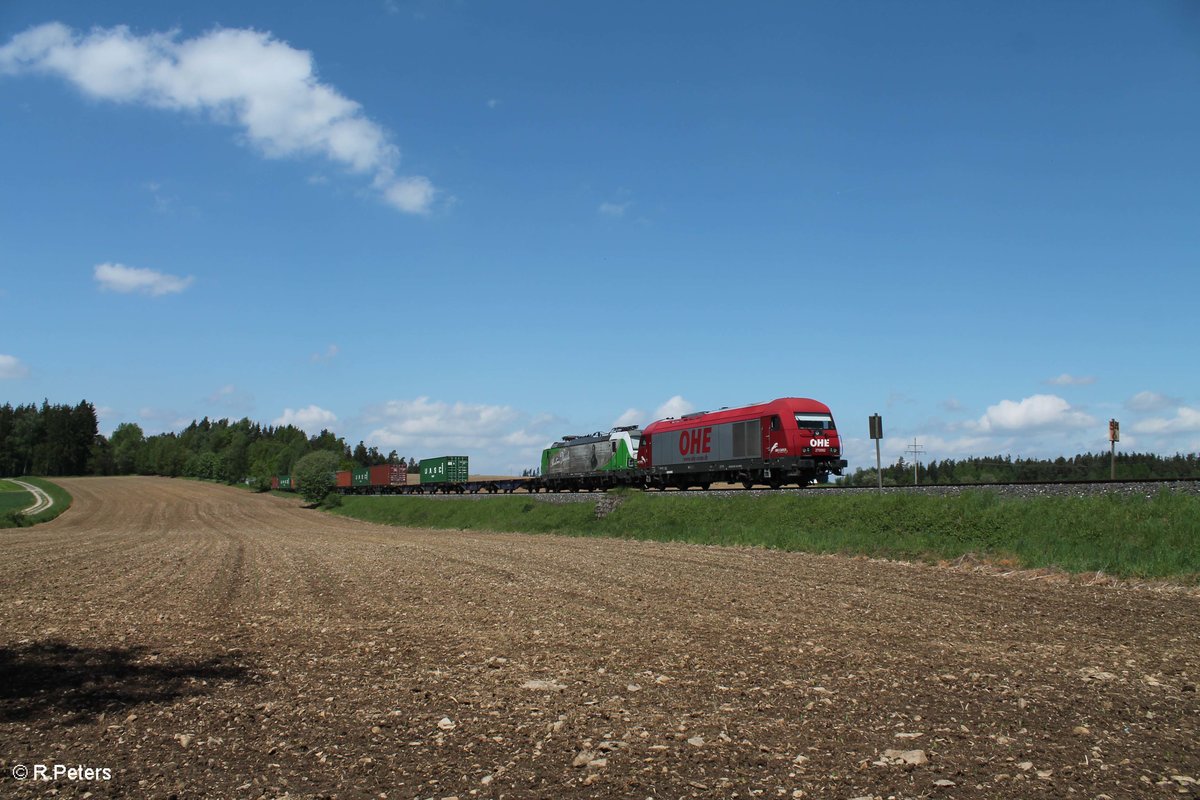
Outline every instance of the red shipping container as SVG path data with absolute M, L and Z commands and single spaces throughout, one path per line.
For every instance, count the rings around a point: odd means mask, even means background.
M 271 480 L 271 484 L 270 488 L 273 490 L 279 490 L 279 476 L 272 476 Z
M 351 486 L 352 473 L 348 470 L 344 470 L 340 471 L 337 471 L 335 476 L 336 480 L 336 486 L 340 488 L 347 488 Z
M 371 486 L 390 486 L 405 485 L 407 481 L 407 464 L 388 465 L 384 464 L 369 467 L 370 478 L 369 482 Z

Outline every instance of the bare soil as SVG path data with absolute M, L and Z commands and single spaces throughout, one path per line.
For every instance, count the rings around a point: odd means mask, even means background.
M 627 541 L 387 528 L 324 515 L 285 499 L 189 481 L 146 478 L 63 480 L 76 501 L 67 513 L 49 524 L 0 533 L 4 570 L 0 581 L 0 792 L 3 796 L 232 798 L 253 797 L 419 798 L 700 797 L 1196 797 L 1200 770 L 1200 600 L 1193 594 L 1117 585 L 1093 586 L 862 559 Z M 111 769 L 110 780 L 17 781 L 9 772 L 38 764 Z

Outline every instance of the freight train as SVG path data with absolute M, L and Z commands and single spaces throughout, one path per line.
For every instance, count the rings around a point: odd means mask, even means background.
M 625 426 L 581 436 L 566 436 L 542 452 L 540 475 L 530 478 L 469 480 L 467 456 L 453 456 L 421 460 L 419 483 L 409 483 L 406 465 L 388 465 L 337 472 L 335 489 L 341 493 L 398 494 L 507 492 L 523 489 L 530 492 L 589 491 L 625 486 L 646 489 L 708 489 L 713 483 L 739 483 L 747 489 L 760 485 L 775 489 L 792 484 L 802 487 L 841 472 L 847 465 L 832 413 L 826 404 L 807 398 L 781 398 L 769 402 L 657 420 L 644 428 Z M 272 480 L 272 488 L 296 489 L 294 478 L 284 475 Z

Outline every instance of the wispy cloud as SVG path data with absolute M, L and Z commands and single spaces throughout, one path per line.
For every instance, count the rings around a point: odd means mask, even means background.
M 254 409 L 254 398 L 252 394 L 238 390 L 236 386 L 229 384 L 219 388 L 207 397 L 206 401 L 209 405 L 221 407 L 239 413 L 248 413 Z
M 620 203 L 608 202 L 603 202 L 598 206 L 598 211 L 601 215 L 613 218 L 619 218 L 623 217 L 630 206 L 631 202 Z
M 1147 434 L 1171 434 L 1195 432 L 1200 432 L 1200 409 L 1188 407 L 1181 407 L 1176 410 L 1176 416 L 1168 418 L 1154 418 L 1143 420 L 1133 425 L 1134 431 Z
M 29 374 L 29 368 L 16 357 L 11 355 L 0 354 L 0 379 L 21 379 L 26 378 Z
M 94 267 L 94 277 L 102 290 L 123 293 L 138 293 L 157 296 L 182 292 L 194 282 L 193 276 L 181 277 L 149 269 L 130 267 L 117 263 L 104 263 Z
M 1058 376 L 1044 381 L 1045 385 L 1064 386 L 1081 386 L 1094 384 L 1097 379 L 1093 376 L 1075 376 L 1068 373 L 1063 373 Z
M 426 177 L 397 175 L 399 152 L 384 129 L 365 115 L 361 106 L 317 78 L 312 54 L 275 39 L 270 33 L 246 29 L 218 28 L 196 38 L 182 39 L 177 31 L 136 35 L 127 27 L 95 28 L 84 35 L 61 23 L 54 22 L 27 29 L 0 48 L 0 74 L 43 73 L 61 77 L 92 98 L 207 115 L 215 121 L 236 125 L 251 144 L 268 157 L 321 156 L 353 172 L 372 175 L 372 185 L 385 202 L 406 213 L 423 214 L 429 211 L 438 192 Z
M 1125 402 L 1125 407 L 1133 412 L 1148 413 L 1157 412 L 1180 406 L 1183 402 L 1181 398 L 1172 397 L 1150 391 L 1142 391 L 1135 395 Z
M 337 344 L 330 344 L 323 352 L 313 353 L 310 357 L 311 363 L 328 363 L 337 357 L 341 351 Z

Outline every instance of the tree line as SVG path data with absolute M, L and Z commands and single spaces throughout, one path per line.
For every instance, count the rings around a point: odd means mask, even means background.
M 1052 459 L 1013 458 L 1009 456 L 976 457 L 957 460 L 945 459 L 917 465 L 916 480 L 922 485 L 941 485 L 1046 481 L 1085 481 L 1109 479 L 1112 467 L 1111 453 L 1089 453 Z M 1116 479 L 1176 478 L 1200 478 L 1200 457 L 1196 454 L 1179 454 L 1164 456 L 1148 453 L 1117 453 L 1116 458 Z M 902 457 L 894 463 L 881 468 L 884 486 L 910 486 L 914 484 L 914 465 Z M 856 469 L 853 474 L 837 479 L 838 485 L 857 486 L 878 486 L 878 475 L 874 467 Z
M 266 426 L 248 419 L 195 420 L 182 431 L 146 436 L 139 424 L 122 422 L 108 438 L 100 434 L 95 406 L 84 399 L 77 404 L 0 405 L 0 477 L 135 474 L 192 477 L 233 483 L 250 480 L 262 485 L 274 475 L 290 474 L 302 457 L 315 452 L 330 452 L 338 470 L 405 462 L 394 449 L 386 455 L 361 441 L 353 447 L 327 429 L 312 437 L 294 426 Z M 1092 480 L 1109 478 L 1111 466 L 1108 452 L 1050 459 L 1032 459 L 1007 456 L 936 460 L 917 466 L 916 481 L 921 484 L 970 484 L 999 482 Z M 1187 454 L 1117 453 L 1116 462 L 1117 479 L 1166 478 L 1200 478 L 1200 454 Z M 884 485 L 901 486 L 914 484 L 914 465 L 902 458 L 882 469 Z M 874 486 L 878 482 L 875 468 L 858 468 L 853 474 L 836 479 L 839 485 Z M 415 458 L 406 460 L 410 471 L 418 470 Z M 536 468 L 525 472 L 535 476 Z
M 40 407 L 35 404 L 13 406 L 7 403 L 0 407 L 0 477 L 12 477 L 30 474 L 53 476 L 90 474 L 96 443 L 98 422 L 95 407 L 85 400 L 76 405 L 52 405 L 45 400 Z
M 394 449 L 386 455 L 360 441 L 353 449 L 340 437 L 327 429 L 312 437 L 292 425 L 278 426 L 262 425 L 247 418 L 193 421 L 182 431 L 147 436 L 137 423 L 120 423 L 109 438 L 99 434 L 95 406 L 85 400 L 76 405 L 0 405 L 0 478 L 33 474 L 48 476 L 77 475 L 120 475 L 133 474 L 192 477 L 234 483 L 249 480 L 262 483 L 279 474 L 289 474 L 300 459 L 312 452 L 331 452 L 339 469 L 401 463 L 405 461 Z M 406 462 L 413 472 L 418 468 L 415 458 Z

